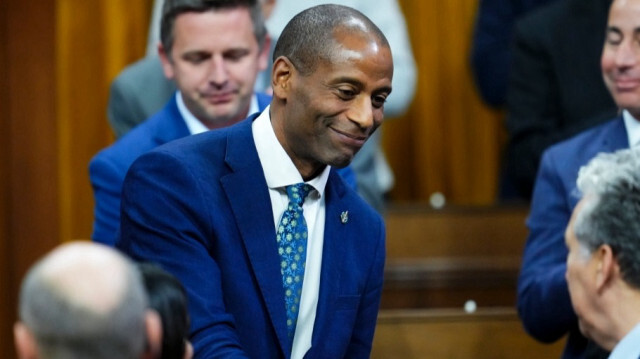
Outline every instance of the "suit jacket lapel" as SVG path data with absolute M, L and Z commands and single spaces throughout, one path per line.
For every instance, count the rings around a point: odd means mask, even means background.
M 326 338 L 331 336 L 325 333 L 333 322 L 331 319 L 335 313 L 334 307 L 340 294 L 340 279 L 342 270 L 349 267 L 344 261 L 344 251 L 341 247 L 341 241 L 354 239 L 357 234 L 352 232 L 347 224 L 341 223 L 341 213 L 350 210 L 348 202 L 344 198 L 346 191 L 344 183 L 339 177 L 335 169 L 332 169 L 325 192 L 325 201 L 326 209 L 322 264 L 319 295 L 316 319 L 313 332 L 312 347 L 316 345 L 316 338 Z
M 271 203 L 266 182 L 252 136 L 251 125 L 258 114 L 233 127 L 228 137 L 226 157 L 226 161 L 232 172 L 220 179 L 227 196 L 248 255 L 252 268 L 277 336 L 284 353 L 291 353 L 291 344 L 287 334 L 286 317 L 284 301 L 284 290 L 282 284 L 274 224 Z
M 155 136 L 154 138 L 158 145 L 164 144 L 179 138 L 185 137 L 191 134 L 178 108 L 176 98 L 176 94 L 174 93 L 169 101 L 162 110 L 162 121 L 157 122 L 157 127 L 153 132 Z
M 629 148 L 630 144 L 629 143 L 627 131 L 622 116 L 619 116 L 619 118 L 612 122 L 611 126 L 608 126 L 604 132 L 602 138 L 602 150 L 599 152 L 613 152 L 620 149 L 625 148 Z

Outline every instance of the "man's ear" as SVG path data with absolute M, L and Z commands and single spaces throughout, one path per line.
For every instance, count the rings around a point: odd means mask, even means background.
M 174 79 L 174 74 L 173 63 L 170 57 L 170 54 L 160 41 L 157 46 L 159 59 L 160 58 L 163 69 L 164 74 L 167 79 Z
M 295 69 L 290 61 L 284 56 L 279 56 L 275 61 L 273 65 L 272 74 L 272 85 L 274 97 L 286 100 L 290 86 L 292 77 L 294 74 Z
M 161 357 L 162 341 L 162 324 L 161 319 L 159 315 L 156 311 L 152 310 L 147 310 L 145 314 L 145 321 L 146 331 L 147 345 L 143 354 L 142 359 L 155 359 Z
M 14 340 L 17 353 L 19 359 L 38 359 L 37 349 L 37 345 L 34 337 L 27 327 L 21 322 L 14 323 Z
M 593 254 L 593 258 L 596 262 L 596 289 L 599 294 L 619 275 L 619 267 L 614 257 L 612 249 L 609 245 L 605 244 L 599 247 Z

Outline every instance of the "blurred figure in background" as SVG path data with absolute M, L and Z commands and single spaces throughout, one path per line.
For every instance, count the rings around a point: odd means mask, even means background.
M 476 17 L 472 45 L 471 62 L 474 79 L 480 95 L 483 100 L 492 107 L 501 108 L 505 105 L 509 70 L 511 59 L 511 44 L 516 21 L 529 12 L 537 8 L 557 0 L 479 0 L 479 4 Z
M 535 10 L 516 23 L 508 85 L 506 126 L 508 134 L 508 141 L 503 165 L 504 174 L 500 188 L 501 198 L 530 200 L 542 152 L 549 146 L 614 117 L 617 112 L 617 107 L 603 83 L 599 65 L 599 61 L 604 41 L 608 10 L 611 0 L 561 0 Z

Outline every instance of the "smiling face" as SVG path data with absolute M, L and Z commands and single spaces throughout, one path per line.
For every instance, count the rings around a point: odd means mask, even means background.
M 312 73 L 305 76 L 296 70 L 295 66 L 285 57 L 278 58 L 274 64 L 274 96 L 285 104 L 282 115 L 272 118 L 274 129 L 279 140 L 305 179 L 312 178 L 328 165 L 339 167 L 346 167 L 371 134 L 376 130 L 383 120 L 384 103 L 391 90 L 393 67 L 390 49 L 378 43 L 374 38 L 363 33 L 354 35 L 344 31 L 334 32 L 335 46 L 329 60 L 321 60 Z
M 611 6 L 606 33 L 606 37 L 601 60 L 601 66 L 605 83 L 613 97 L 619 107 L 629 110 L 636 118 L 640 118 L 640 0 L 615 0 Z
M 227 126 L 241 120 L 247 116 L 257 74 L 266 68 L 269 44 L 267 40 L 261 50 L 255 36 L 253 25 L 248 8 L 243 7 L 213 11 L 181 13 L 176 19 L 173 27 L 174 39 L 170 52 L 160 46 L 160 53 L 164 70 L 166 76 L 175 80 L 186 106 L 193 115 L 209 128 L 217 128 Z

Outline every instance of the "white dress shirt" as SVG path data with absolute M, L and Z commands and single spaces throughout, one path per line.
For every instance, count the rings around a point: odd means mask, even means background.
M 299 314 L 294 338 L 291 359 L 301 359 L 311 346 L 311 342 L 316 314 L 319 292 L 325 221 L 325 200 L 324 193 L 331 166 L 327 166 L 321 174 L 305 183 L 313 187 L 303 205 L 303 212 L 308 231 L 307 254 Z M 277 139 L 272 126 L 268 106 L 252 124 L 253 137 L 269 190 L 273 215 L 274 228 L 277 228 L 280 218 L 287 207 L 289 202 L 285 187 L 297 183 L 304 182 L 298 170 Z M 274 231 L 272 240 L 276 241 L 276 235 Z M 281 305 L 285 306 L 285 300 L 283 296 Z
M 180 91 L 177 91 L 175 95 L 178 109 L 186 124 L 191 135 L 202 133 L 210 130 L 189 111 L 184 103 L 182 96 Z M 259 111 L 256 94 L 254 94 L 251 99 L 248 115 L 252 114 Z
M 640 145 L 640 120 L 634 118 L 627 110 L 623 110 L 622 114 L 628 138 L 630 148 L 636 147 L 636 146 Z
M 640 358 L 640 322 L 629 332 L 623 338 L 614 348 L 609 357 L 609 359 L 636 359 Z

